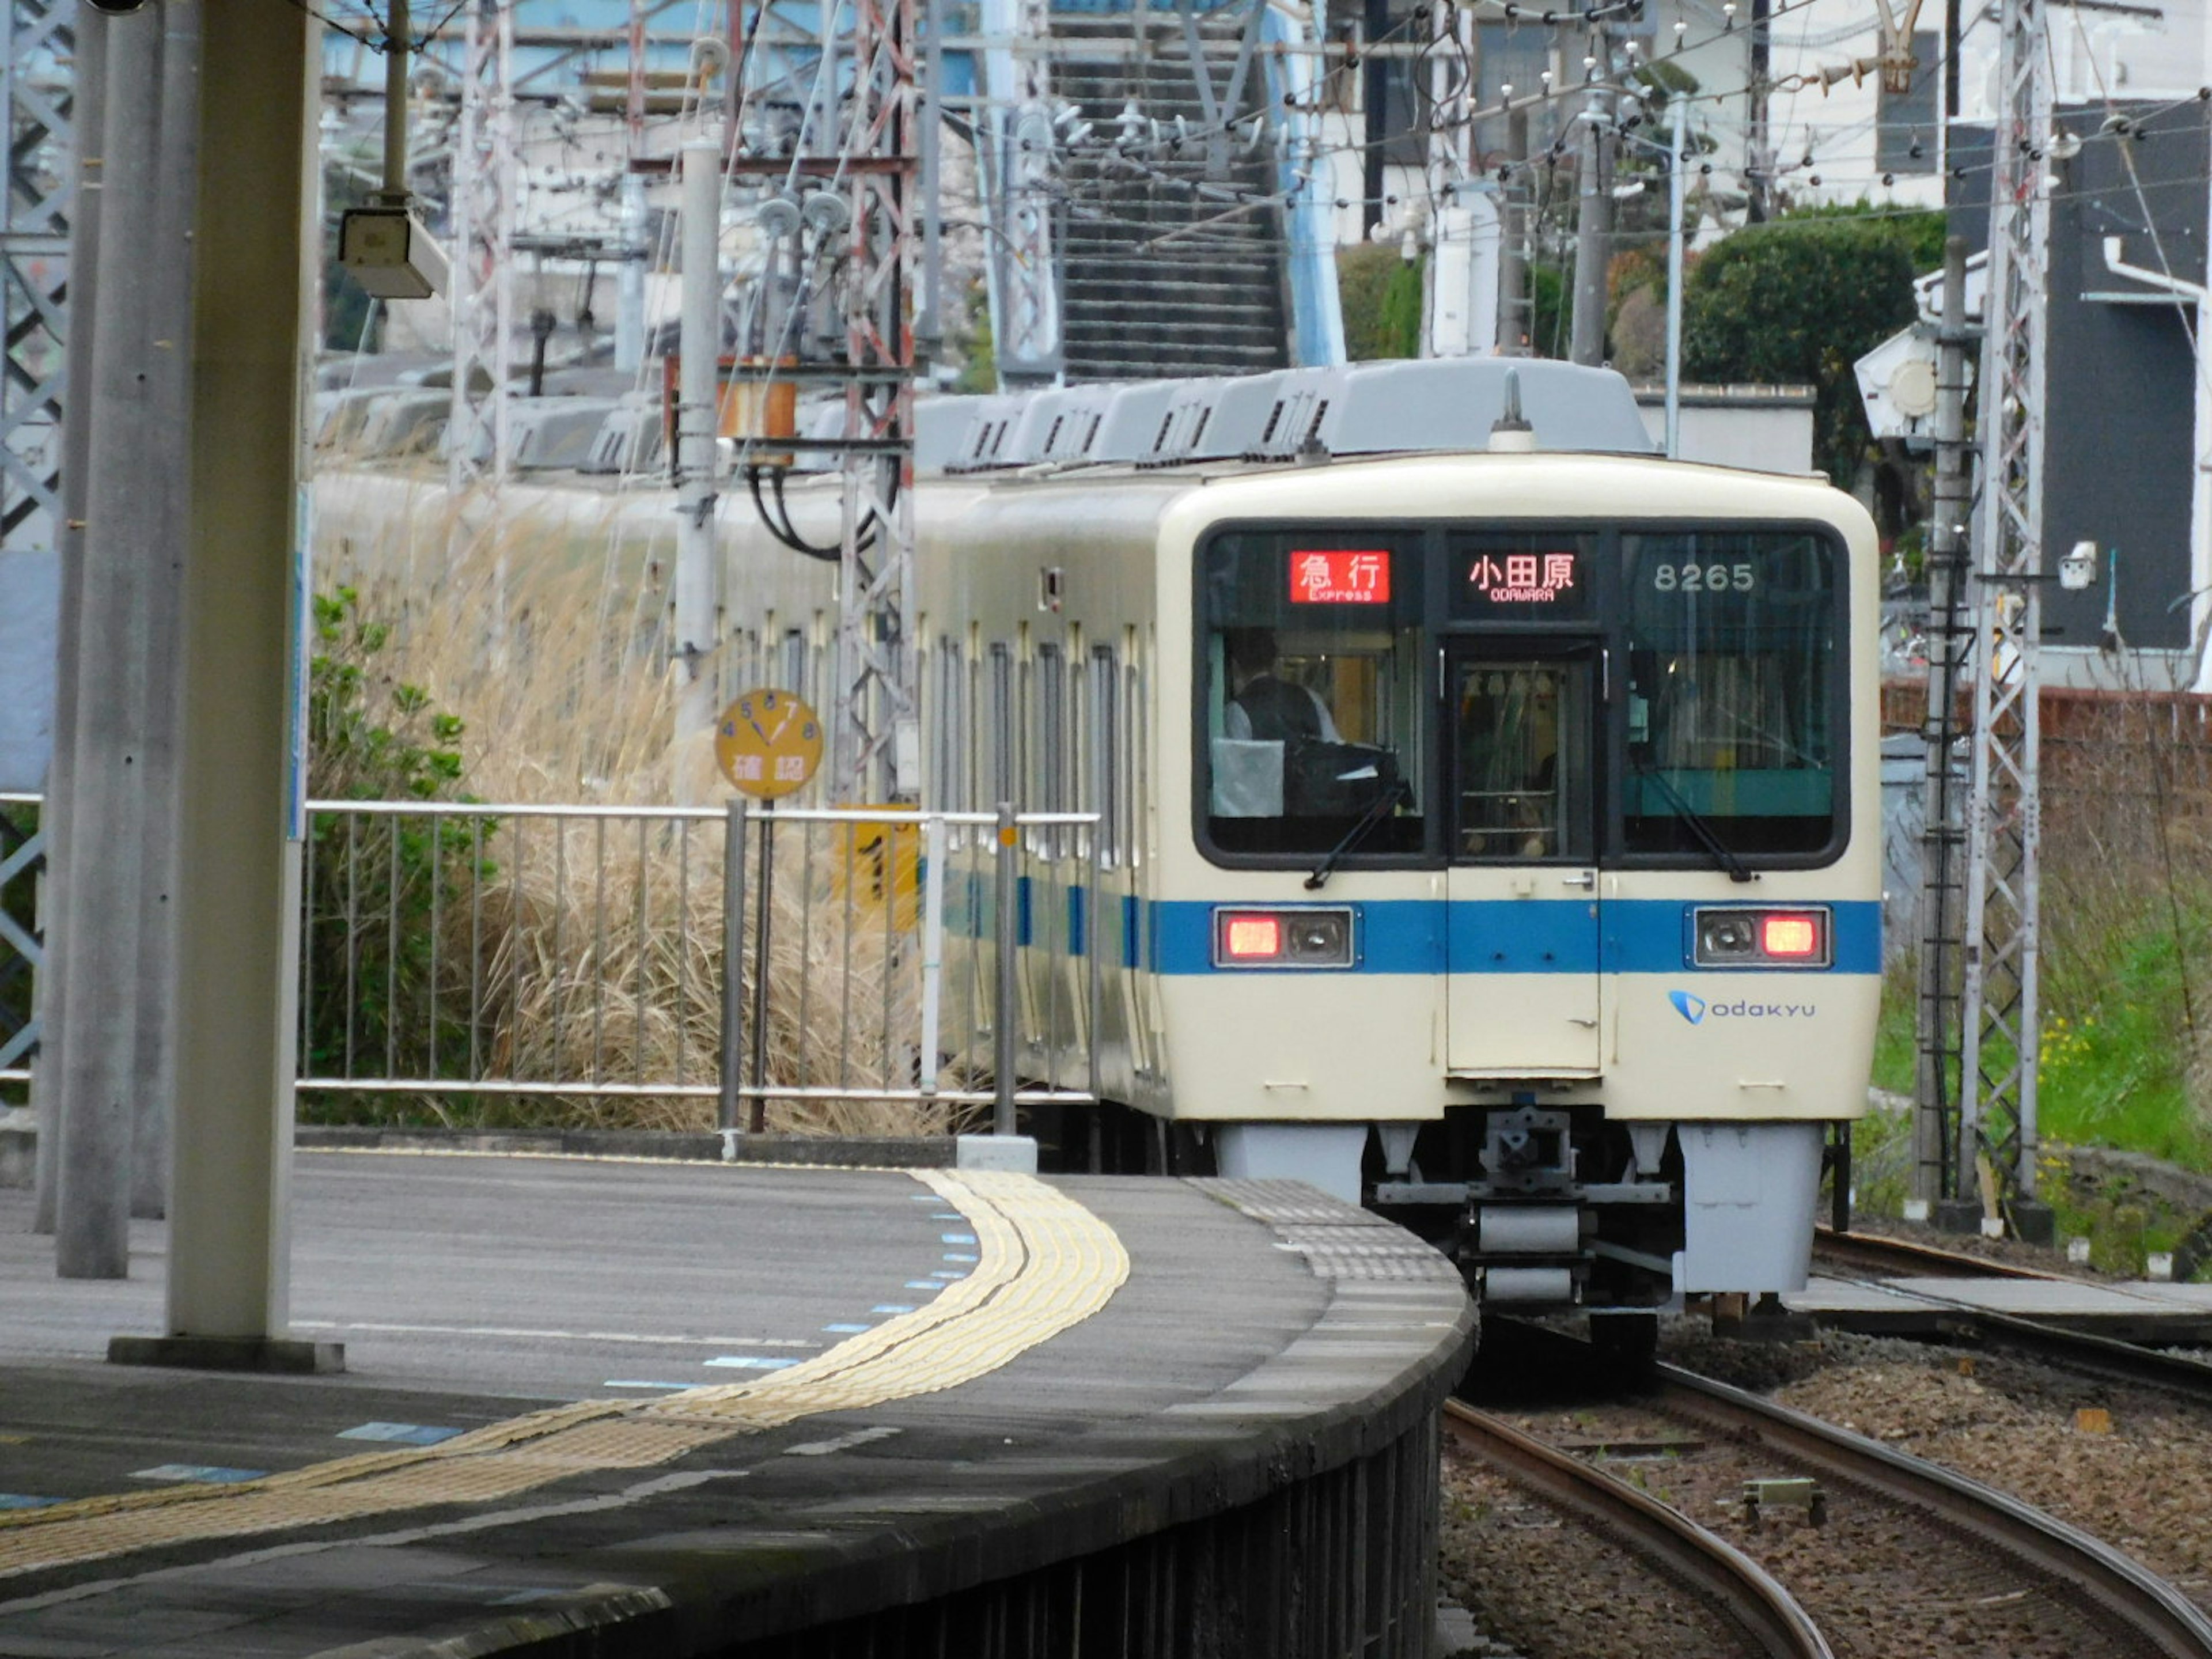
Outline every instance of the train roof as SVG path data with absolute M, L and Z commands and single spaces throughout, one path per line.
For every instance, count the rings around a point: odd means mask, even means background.
M 1733 520 L 1824 520 L 1856 526 L 1865 509 L 1819 473 L 1779 474 L 1640 455 L 1535 452 L 1363 455 L 1292 465 L 1233 461 L 1164 465 L 1042 466 L 939 479 L 922 496 L 924 518 L 975 529 L 987 523 L 1114 535 L 1139 523 L 1178 521 L 1188 528 L 1227 520 L 1453 519 L 1470 515 L 1553 520 L 1678 520 L 1721 514 Z
M 1655 451 L 1627 381 L 1613 371 L 1534 358 L 1480 357 L 1376 362 L 1237 377 L 1093 384 L 990 395 L 924 399 L 916 410 L 916 467 L 921 473 L 978 472 L 1049 465 L 1161 466 L 1241 460 L 1284 462 L 1321 454 L 1336 458 L 1483 450 L 1514 394 L 1541 451 L 1649 455 Z

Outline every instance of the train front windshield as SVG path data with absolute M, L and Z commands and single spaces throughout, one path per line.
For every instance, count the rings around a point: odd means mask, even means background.
M 1843 550 L 1826 530 L 1666 528 L 1630 531 L 1520 526 L 1361 531 L 1271 527 L 1218 532 L 1200 547 L 1198 576 L 1197 767 L 1201 843 L 1222 862 L 1338 857 L 1341 864 L 1511 861 L 1668 866 L 1732 861 L 1818 864 L 1839 850 L 1844 719 Z

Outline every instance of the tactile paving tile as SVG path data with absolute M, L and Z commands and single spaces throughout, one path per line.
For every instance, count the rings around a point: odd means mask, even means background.
M 1296 1224 L 1395 1230 L 1395 1224 L 1377 1215 L 1322 1194 L 1304 1182 L 1284 1180 L 1206 1178 L 1192 1181 L 1192 1184 L 1255 1219 L 1278 1225 Z
M 649 1401 L 590 1401 L 530 1413 L 427 1447 L 358 1455 L 252 1481 L 98 1497 L 37 1510 L 0 1512 L 0 1577 L 161 1546 L 284 1530 L 427 1506 L 495 1501 L 581 1472 L 650 1468 L 724 1438 L 821 1413 L 869 1407 L 970 1382 L 1099 1311 L 1128 1276 L 1129 1257 L 1109 1226 L 1072 1199 L 1026 1174 L 929 1170 L 908 1172 L 963 1213 L 977 1238 L 977 1266 L 922 1308 L 895 1317 L 810 1359 L 756 1381 L 696 1389 Z

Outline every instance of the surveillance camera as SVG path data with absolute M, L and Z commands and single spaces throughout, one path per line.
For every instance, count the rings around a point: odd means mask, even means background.
M 2060 557 L 2058 572 L 2061 587 L 2069 591 L 2081 591 L 2088 588 L 2094 583 L 2097 561 L 2097 544 L 2093 541 L 2085 540 L 2075 543 L 2070 552 Z
M 445 291 L 448 271 L 447 258 L 405 207 L 385 206 L 349 210 L 342 217 L 339 235 L 339 261 L 371 296 L 382 300 L 423 299 Z
M 146 0 L 89 0 L 95 11 L 110 16 L 127 15 L 143 9 Z

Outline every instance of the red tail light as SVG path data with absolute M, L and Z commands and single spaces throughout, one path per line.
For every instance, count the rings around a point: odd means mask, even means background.
M 1701 968 L 1827 968 L 1832 963 L 1832 926 L 1831 911 L 1823 907 L 1781 909 L 1700 907 L 1693 912 L 1691 964 Z

